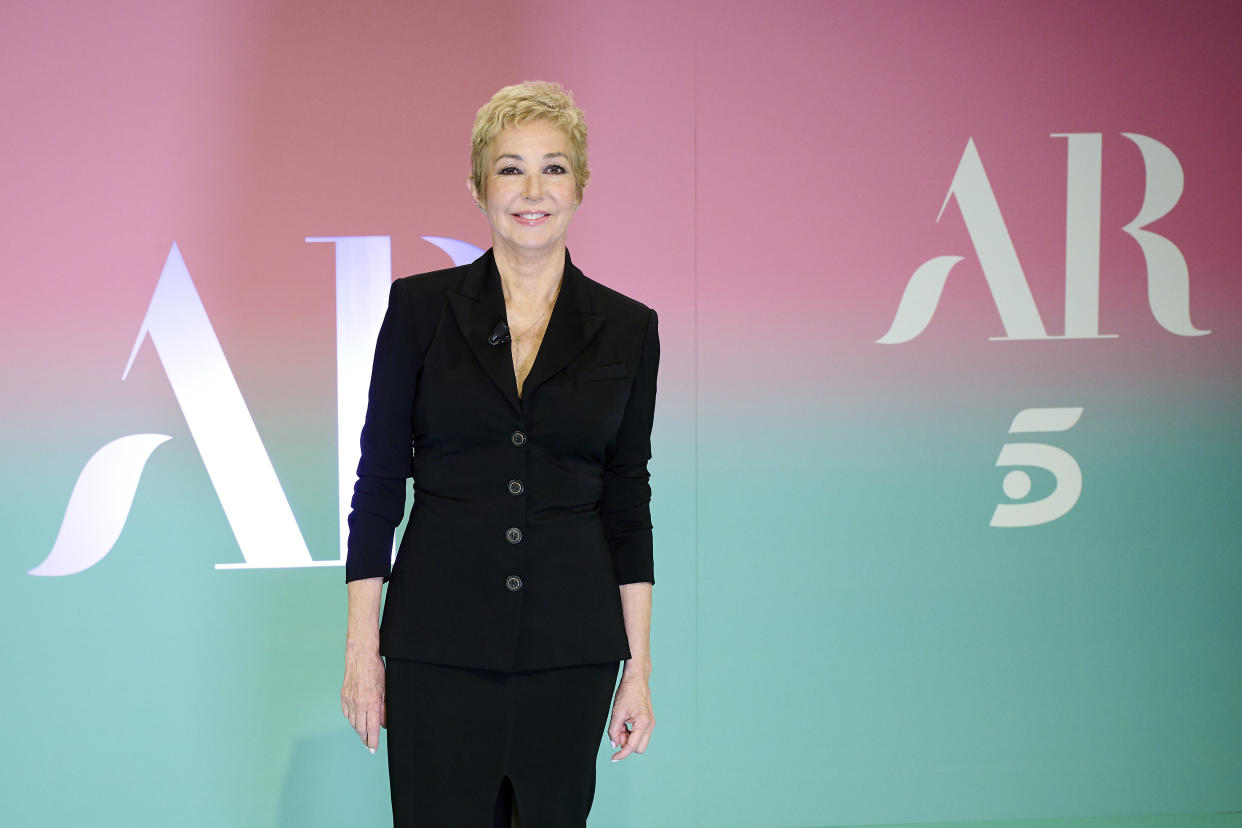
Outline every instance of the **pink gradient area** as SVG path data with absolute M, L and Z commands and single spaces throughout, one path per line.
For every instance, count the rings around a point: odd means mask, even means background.
M 1234 237 L 1240 216 L 1237 186 L 1242 167 L 1232 138 L 1239 123 L 1237 39 L 1242 17 L 1236 4 L 1197 4 L 1194 14 L 1168 3 L 810 3 L 737 7 L 698 43 L 697 235 L 701 376 L 706 395 L 731 385 L 739 370 L 768 389 L 806 394 L 808 373 L 831 383 L 831 394 L 868 396 L 902 381 L 927 386 L 974 377 L 1012 386 L 1018 378 L 1063 376 L 1072 384 L 1086 363 L 1133 378 L 1185 368 L 1236 377 L 1242 292 Z M 1053 133 L 1103 133 L 1100 331 L 1121 335 L 1117 341 L 1019 343 L 987 341 L 1004 332 L 955 202 L 935 221 L 969 138 L 975 141 L 1048 332 L 1063 332 L 1066 216 L 1066 141 Z M 1140 153 L 1121 132 L 1147 134 L 1170 147 L 1184 166 L 1186 190 L 1172 213 L 1151 226 L 1181 248 L 1190 268 L 1192 320 L 1212 335 L 1187 340 L 1162 330 L 1147 309 L 1145 267 L 1138 246 L 1119 229 L 1138 213 L 1145 181 Z M 923 335 L 904 345 L 875 345 L 890 325 L 908 279 L 921 263 L 941 254 L 966 257 L 950 275 L 937 312 Z
M 570 235 L 570 249 L 587 274 L 661 310 L 670 405 L 689 409 L 693 331 L 693 55 L 679 46 L 688 24 L 654 28 L 655 5 L 642 15 L 610 7 L 585 11 L 566 3 L 528 3 L 521 14 L 502 5 L 203 2 L 175 4 L 26 4 L 6 11 L 1 95 L 15 118 L 6 129 L 0 162 L 10 197 L 4 200 L 3 277 L 0 383 L 22 401 L 6 407 L 19 419 L 74 421 L 82 404 L 96 400 L 125 422 L 169 393 L 151 345 L 145 344 L 125 385 L 119 379 L 169 248 L 177 242 L 245 397 L 258 417 L 333 416 L 335 367 L 333 253 L 330 245 L 305 243 L 307 236 L 391 235 L 394 276 L 445 267 L 450 260 L 420 236 L 443 236 L 488 246 L 488 227 L 467 193 L 470 129 L 476 109 L 500 86 L 532 78 L 558 79 L 573 90 L 591 120 L 594 177 Z M 676 21 L 677 12 L 660 11 L 661 22 Z
M 1102 359 L 1110 370 L 1236 373 L 1242 292 L 1235 251 L 1241 160 L 1232 147 L 1240 118 L 1236 50 L 1242 15 L 1234 2 L 1200 2 L 1191 14 L 1169 3 L 816 2 L 575 4 L 546 0 L 522 6 L 249 2 L 176 3 L 27 3 L 6 8 L 0 90 L 9 113 L 0 161 L 6 186 L 0 378 L 18 418 L 70 417 L 83 402 L 168 394 L 148 344 L 125 387 L 119 377 L 169 246 L 177 241 L 247 400 L 275 412 L 331 411 L 334 367 L 332 252 L 305 236 L 390 235 L 395 275 L 442 267 L 448 259 L 420 236 L 445 236 L 487 246 L 487 227 L 467 196 L 468 134 L 475 110 L 499 86 L 526 78 L 558 78 L 574 91 L 591 121 L 593 180 L 570 234 L 570 248 L 588 274 L 662 311 L 664 404 L 689 411 L 696 393 L 802 393 L 807 376 L 863 396 L 898 380 L 929 384 L 1007 369 L 1011 354 L 1047 379 Z M 1048 331 L 1063 327 L 1066 158 L 1064 131 L 1103 134 L 1100 329 L 1121 335 L 1114 342 L 991 343 L 1002 328 L 955 203 L 935 220 L 968 138 L 976 144 Z M 1185 170 L 1185 193 L 1172 213 L 1151 227 L 1176 243 L 1190 264 L 1192 320 L 1213 334 L 1188 340 L 1161 330 L 1147 309 L 1142 254 L 1120 228 L 1136 214 L 1144 185 L 1140 154 L 1121 132 L 1148 134 L 1173 149 Z M 929 329 L 908 345 L 880 346 L 909 277 L 923 261 L 960 254 Z

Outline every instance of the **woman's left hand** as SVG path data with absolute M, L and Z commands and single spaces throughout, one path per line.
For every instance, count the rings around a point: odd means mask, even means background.
M 622 749 L 611 757 L 615 763 L 634 752 L 643 753 L 647 747 L 651 732 L 655 724 L 652 710 L 649 683 L 646 677 L 637 674 L 623 675 L 615 694 L 608 734 L 613 747 L 620 745 Z M 625 726 L 628 722 L 630 729 Z

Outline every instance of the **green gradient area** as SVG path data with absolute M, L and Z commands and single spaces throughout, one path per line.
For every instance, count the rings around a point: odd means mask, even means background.
M 819 408 L 770 406 L 763 414 L 721 403 L 717 417 L 699 427 L 699 820 L 710 825 L 811 825 L 889 823 L 1237 810 L 1242 789 L 1242 663 L 1239 659 L 1242 511 L 1236 508 L 1234 482 L 1242 457 L 1234 400 L 1204 402 L 1174 418 L 1118 398 L 1088 405 L 1079 424 L 1066 433 L 1008 436 L 1010 419 L 1033 402 L 1010 391 L 991 400 L 912 399 L 900 408 L 870 402 Z M 1075 508 L 1055 522 L 1019 530 L 988 527 L 1005 471 L 993 465 L 1008 439 L 1045 441 L 1069 451 L 1083 467 L 1084 493 Z M 1034 476 L 1033 500 L 1046 494 L 1052 479 Z
M 344 569 L 338 567 L 276 570 L 215 570 L 215 564 L 241 562 L 242 556 L 193 443 L 183 429 L 167 428 L 174 435 L 150 459 L 121 538 L 103 561 L 76 575 L 48 578 L 25 574 L 50 552 L 74 478 L 104 438 L 88 433 L 4 445 L 8 474 L 0 485 L 0 498 L 13 506 L 0 575 L 0 621 L 6 630 L 7 680 L 0 685 L 8 748 L 0 762 L 5 826 L 134 825 L 224 826 L 326 826 L 391 824 L 385 739 L 374 757 L 365 751 L 339 712 L 345 626 Z M 614 765 L 602 733 L 594 826 L 647 824 L 684 813 L 694 774 L 694 594 L 692 441 L 681 439 L 660 447 L 660 459 L 652 464 L 662 558 L 657 562 L 653 688 L 661 714 L 659 750 Z M 337 546 L 335 455 L 292 428 L 268 438 L 271 455 L 315 559 L 329 559 Z
M 49 551 L 61 514 L 40 514 L 19 529 L 7 554 L 1 599 L 10 662 L 20 665 L 21 680 L 6 682 L 4 705 L 10 716 L 5 764 L 6 825 L 348 825 L 360 813 L 354 797 L 388 806 L 383 757 L 366 754 L 342 722 L 338 699 L 344 624 L 343 570 L 337 568 L 245 571 L 214 570 L 214 564 L 241 561 L 240 552 L 191 441 L 179 434 L 151 458 L 127 525 L 112 552 L 94 567 L 73 576 L 43 579 L 23 574 Z M 25 478 L 26 490 L 67 491 L 70 480 Z M 329 535 L 311 538 L 313 547 L 335 547 L 335 517 Z M 54 499 L 44 494 L 45 508 L 56 508 Z
M 797 826 L 905 824 L 1173 828 L 1236 825 L 1242 779 L 1242 613 L 1236 599 L 1242 580 L 1242 513 L 1234 503 L 1241 448 L 1234 397 L 1198 401 L 1187 411 L 1118 395 L 1091 403 L 1074 429 L 1045 437 L 1077 458 L 1085 476 L 1082 498 L 1068 515 L 1050 524 L 1018 530 L 987 527 L 1005 471 L 994 465 L 1014 413 L 1039 401 L 1010 393 L 954 405 L 945 396 L 911 397 L 897 411 L 877 403 L 714 405 L 710 417 L 672 409 L 661 415 L 652 465 L 657 550 L 652 684 L 658 725 L 649 752 L 614 766 L 602 741 L 593 826 Z M 10 677 L 1 687 L 9 749 L 1 761 L 6 825 L 157 824 L 305 826 L 387 823 L 387 757 L 365 752 L 338 712 L 344 628 L 343 570 L 337 568 L 247 571 L 214 570 L 242 558 L 191 440 L 170 426 L 174 438 L 152 455 L 121 540 L 103 561 L 79 575 L 45 579 L 26 575 L 50 550 L 74 476 L 103 438 L 86 433 L 8 445 L 1 495 L 11 508 L 0 595 Z M 329 558 L 336 545 L 335 467 L 320 423 L 303 431 L 266 428 L 274 461 L 315 558 Z M 1048 493 L 1052 478 L 1032 473 L 1034 499 Z
M 1242 814 L 1227 814 L 1152 815 L 1075 819 L 1051 819 L 1035 820 L 1023 819 L 975 822 L 916 823 L 923 826 L 934 825 L 938 828 L 1234 828 L 1242 825 Z M 848 828 L 880 828 L 873 826 L 851 826 Z M 889 824 L 885 828 L 904 828 L 903 826 Z M 814 828 L 827 828 L 825 825 Z

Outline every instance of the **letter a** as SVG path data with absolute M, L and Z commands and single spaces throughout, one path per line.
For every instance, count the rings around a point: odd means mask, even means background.
M 220 565 L 216 568 L 258 567 L 262 568 L 314 566 L 308 550 L 192 279 L 175 242 L 169 253 L 122 378 L 127 376 L 141 345 L 149 334 L 246 563 Z
M 971 137 L 967 144 L 937 218 L 938 223 L 950 198 L 956 199 L 1007 336 L 991 339 L 1044 339 L 1048 338 L 979 154 Z M 905 343 L 922 333 L 935 311 L 949 272 L 961 257 L 940 256 L 930 260 L 919 267 L 909 281 L 889 331 L 876 342 L 883 344 Z

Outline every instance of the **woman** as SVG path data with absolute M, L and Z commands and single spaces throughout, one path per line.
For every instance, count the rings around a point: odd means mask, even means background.
M 342 711 L 372 754 L 386 726 L 394 824 L 454 828 L 523 822 L 533 828 L 583 827 L 594 796 L 596 752 L 605 722 L 616 761 L 646 749 L 652 728 L 648 636 L 653 578 L 648 472 L 659 348 L 656 312 L 585 277 L 570 260 L 565 237 L 589 177 L 585 121 L 569 95 L 557 84 L 534 82 L 503 88 L 478 111 L 472 137 L 471 194 L 491 225 L 492 247 L 473 264 L 395 280 L 377 344 L 349 528 L 347 571 L 349 610 Z M 405 478 L 414 478 L 414 506 L 393 567 L 389 570 L 393 533 L 405 510 Z M 389 586 L 380 624 L 380 595 L 385 580 Z

